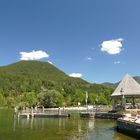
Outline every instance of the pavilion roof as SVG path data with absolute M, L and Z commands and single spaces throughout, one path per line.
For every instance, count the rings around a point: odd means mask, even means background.
M 125 76 L 119 84 L 111 96 L 113 97 L 114 96 L 119 96 L 123 95 L 126 96 L 140 96 L 140 85 L 136 82 L 134 78 L 127 74 Z

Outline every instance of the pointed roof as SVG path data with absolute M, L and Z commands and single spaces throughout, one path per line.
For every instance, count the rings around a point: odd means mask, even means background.
M 122 81 L 120 82 L 118 86 L 115 90 L 111 96 L 113 97 L 114 96 L 119 96 L 123 94 L 125 96 L 140 96 L 140 86 L 130 75 L 126 74 Z

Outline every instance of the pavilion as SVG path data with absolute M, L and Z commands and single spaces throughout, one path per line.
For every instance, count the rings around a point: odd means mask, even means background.
M 119 84 L 111 96 L 112 97 L 113 109 L 114 111 L 125 110 L 126 108 L 130 108 L 132 109 L 136 108 L 140 108 L 140 86 L 130 75 L 126 74 L 122 81 Z

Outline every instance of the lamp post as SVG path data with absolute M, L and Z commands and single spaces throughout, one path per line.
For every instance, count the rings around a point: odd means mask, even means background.
M 95 101 L 96 107 L 96 113 L 97 111 L 97 107 L 98 99 L 96 97 Z
M 85 99 L 87 111 L 88 113 L 88 107 L 87 103 L 88 97 L 88 92 L 86 90 L 86 99 Z

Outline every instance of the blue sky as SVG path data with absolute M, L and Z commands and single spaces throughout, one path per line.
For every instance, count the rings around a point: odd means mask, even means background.
M 6 65 L 20 60 L 37 59 L 41 61 L 48 61 L 63 71 L 67 74 L 73 74 L 75 76 L 82 76 L 82 78 L 90 82 L 95 82 L 99 83 L 106 82 L 115 82 L 119 80 L 127 73 L 133 76 L 140 75 L 140 67 L 139 63 L 140 57 L 140 45 L 139 47 L 140 39 L 140 7 L 139 9 L 140 1 L 138 0 L 119 0 L 115 1 L 111 0 L 39 0 L 1 0 L 0 3 L 0 66 Z

